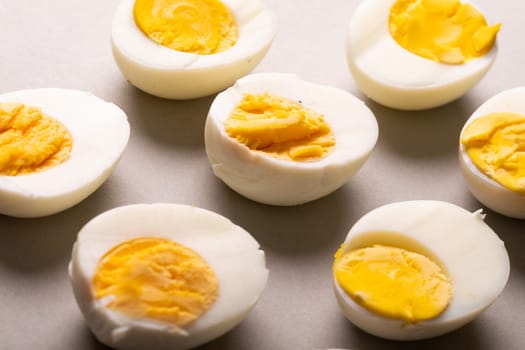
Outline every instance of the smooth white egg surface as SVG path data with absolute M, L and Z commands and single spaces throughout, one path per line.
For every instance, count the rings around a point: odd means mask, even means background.
M 267 9 L 261 0 L 225 0 L 221 2 L 233 18 L 233 24 L 237 34 L 236 42 L 230 47 L 214 53 L 187 52 L 165 46 L 149 38 L 138 26 L 134 16 L 134 8 L 136 0 L 122 0 L 115 14 L 112 27 L 112 45 L 115 61 L 126 79 L 136 87 L 152 95 L 172 99 L 190 99 L 213 94 L 233 84 L 237 79 L 251 71 L 261 60 L 269 49 L 276 32 L 276 19 L 272 12 Z M 181 16 L 192 16 L 203 23 L 189 24 L 188 28 L 176 28 L 165 36 L 178 40 L 176 35 L 181 35 L 183 41 L 188 37 L 196 42 L 193 46 L 189 45 L 188 50 L 192 50 L 210 35 L 204 33 L 204 38 L 194 38 L 193 29 L 205 27 L 218 16 L 213 8 L 207 13 L 205 5 L 217 0 L 198 1 L 162 0 L 150 1 L 154 9 L 158 7 L 162 13 L 176 13 L 180 8 Z M 165 18 L 161 19 L 162 23 L 178 20 L 174 18 L 169 20 Z M 155 34 L 162 33 L 159 29 Z M 211 16 L 208 21 L 205 16 Z
M 360 89 L 371 99 L 388 107 L 405 110 L 420 110 L 442 105 L 460 97 L 475 85 L 487 72 L 496 58 L 497 50 L 496 44 L 485 54 L 459 64 L 450 64 L 420 56 L 404 48 L 396 42 L 389 31 L 390 10 L 397 0 L 366 0 L 361 2 L 350 19 L 346 44 L 347 61 L 352 75 Z M 416 42 L 417 36 L 431 35 L 422 30 L 432 25 L 430 20 L 424 18 L 408 27 L 408 38 Z M 435 41 L 447 43 L 448 35 L 456 35 L 458 28 L 454 28 L 442 35 L 437 28 L 435 32 L 443 37 Z M 468 37 L 459 37 L 458 42 L 472 40 L 473 35 L 464 35 Z M 435 2 L 433 6 L 444 4 L 460 3 L 453 1 Z M 412 6 L 425 0 L 404 1 Z M 442 57 L 446 60 L 461 60 L 456 57 Z
M 484 216 L 480 210 L 472 213 L 450 203 L 426 200 L 416 200 L 385 205 L 371 211 L 358 220 L 351 229 L 336 256 L 334 267 L 334 287 L 337 300 L 344 314 L 354 325 L 375 336 L 396 340 L 414 340 L 438 336 L 456 329 L 471 321 L 496 300 L 507 283 L 510 267 L 508 254 L 503 243 L 496 234 L 483 220 Z M 342 264 L 344 256 L 374 247 L 384 247 L 384 253 L 373 256 L 378 251 L 369 251 L 368 259 L 355 264 Z M 394 267 L 389 270 L 381 271 L 384 284 L 366 285 L 369 280 L 373 280 L 374 269 L 380 269 L 389 264 Z M 358 273 L 359 264 L 369 269 L 359 276 L 357 281 L 352 281 L 352 274 Z M 363 284 L 354 291 L 351 282 Z M 378 295 L 387 298 L 378 304 L 376 299 Z M 399 247 L 404 252 L 401 259 L 397 253 Z M 439 273 L 430 271 L 437 266 Z M 429 291 L 419 292 L 428 286 Z
M 501 214 L 514 218 L 525 219 L 525 161 L 522 156 L 525 141 L 522 135 L 525 127 L 525 87 L 520 87 L 501 92 L 488 100 L 477 109 L 466 122 L 461 133 L 459 145 L 459 159 L 462 172 L 468 188 L 477 199 L 489 208 Z M 475 121 L 480 121 L 486 116 L 498 114 L 497 118 L 487 124 L 487 128 L 479 131 L 477 138 L 474 142 L 479 143 L 480 136 L 487 135 L 482 143 L 485 147 L 492 143 L 492 148 L 481 153 L 477 158 L 484 158 L 491 166 L 484 171 L 475 164 L 467 152 L 467 148 L 463 141 L 468 126 Z M 499 177 L 505 179 L 514 187 L 507 187 L 505 182 L 496 181 Z M 514 118 L 503 124 L 503 118 Z
M 130 129 L 126 114 L 118 107 L 86 92 L 71 90 L 50 88 L 45 89 L 21 90 L 0 95 L 0 175 L 0 214 L 20 217 L 37 217 L 53 214 L 64 210 L 78 203 L 95 191 L 110 175 L 121 156 L 128 142 Z M 69 150 L 61 161 L 39 170 L 31 171 L 33 165 L 37 168 L 60 153 L 60 138 L 54 137 L 58 135 L 58 123 L 63 132 L 69 135 L 68 144 Z M 49 126 L 35 121 L 43 114 L 57 121 Z
M 166 349 L 176 350 L 192 348 L 218 337 L 231 329 L 244 319 L 256 303 L 265 286 L 268 276 L 264 253 L 250 234 L 221 215 L 197 207 L 175 204 L 156 203 L 132 205 L 116 208 L 101 214 L 90 221 L 80 231 L 74 247 L 69 269 L 74 295 L 90 329 L 101 342 L 116 349 Z M 157 241 L 166 247 L 145 248 L 147 244 L 153 245 Z
M 374 148 L 378 135 L 378 125 L 373 114 L 362 101 L 342 90 L 304 81 L 294 75 L 274 73 L 248 75 L 238 80 L 234 85 L 218 95 L 211 105 L 205 127 L 205 143 L 207 155 L 214 174 L 241 195 L 258 202 L 274 205 L 296 205 L 317 199 L 334 191 L 345 184 L 362 166 Z M 232 127 L 239 137 L 235 137 L 226 130 L 231 123 L 229 118 L 234 115 L 239 119 L 245 119 L 246 124 L 236 123 Z M 246 110 L 238 112 L 242 100 Z M 318 136 L 323 130 L 327 131 L 325 136 Z M 320 157 L 312 159 L 307 157 L 315 155 Z M 248 143 L 239 142 L 244 138 Z

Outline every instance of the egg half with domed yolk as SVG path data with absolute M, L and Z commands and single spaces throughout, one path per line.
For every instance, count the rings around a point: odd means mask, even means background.
M 215 93 L 233 84 L 235 80 L 248 73 L 260 62 L 268 50 L 276 32 L 276 17 L 267 9 L 261 0 L 121 0 L 112 24 L 112 45 L 115 61 L 126 79 L 133 85 L 150 94 L 169 99 L 187 99 L 201 97 Z
M 372 210 L 356 222 L 349 232 L 344 242 L 335 255 L 333 270 L 334 289 L 339 304 L 345 316 L 356 326 L 373 335 L 394 340 L 413 340 L 434 337 L 454 330 L 468 323 L 494 302 L 506 285 L 510 270 L 509 258 L 503 243 L 492 229 L 484 223 L 481 210 L 471 213 L 453 204 L 437 201 L 418 200 L 388 204 Z
M 360 89 L 369 97 L 379 103 L 392 108 L 408 110 L 417 110 L 431 108 L 444 104 L 460 97 L 473 87 L 487 72 L 496 58 L 497 48 L 495 43 L 500 24 L 488 25 L 482 13 L 469 1 L 462 2 L 458 0 L 364 0 L 357 8 L 351 18 L 348 31 L 346 51 L 349 68 Z
M 467 121 L 461 132 L 459 150 L 459 158 L 462 172 L 468 187 L 474 196 L 482 203 L 491 209 L 501 214 L 516 218 L 525 219 L 525 86 L 504 91 L 489 99 L 478 108 Z
M 205 143 L 207 155 L 214 174 L 239 194 L 258 202 L 274 205 L 296 205 L 317 199 L 334 191 L 345 184 L 362 166 L 374 148 L 378 135 L 378 126 L 373 114 L 362 101 L 342 90 L 333 87 L 306 82 L 294 75 L 274 73 L 251 74 L 238 80 L 234 86 L 217 95 L 210 108 L 205 127 Z
M 264 253 L 250 234 L 224 217 L 210 211 L 187 205 L 158 203 L 130 205 L 113 209 L 94 218 L 81 229 L 74 247 L 69 270 L 75 297 L 91 331 L 102 343 L 120 350 L 146 349 L 179 350 L 191 348 L 207 342 L 227 332 L 244 319 L 255 305 L 265 286 L 268 276 Z
M 121 156 L 128 142 L 130 130 L 126 114 L 116 105 L 104 101 L 86 92 L 51 88 L 45 89 L 22 90 L 0 95 L 0 214 L 20 217 L 36 217 L 54 214 L 77 204 L 97 189 L 110 175 Z

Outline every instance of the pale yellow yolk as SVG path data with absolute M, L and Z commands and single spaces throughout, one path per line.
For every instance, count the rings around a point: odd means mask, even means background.
M 494 113 L 476 119 L 469 123 L 463 132 L 461 142 L 465 147 L 468 155 L 477 168 L 485 174 L 500 184 L 509 189 L 519 193 L 525 195 L 525 116 L 513 113 Z
M 488 26 L 483 15 L 470 4 L 464 4 L 457 0 L 398 0 L 390 10 L 389 27 L 390 33 L 396 42 L 404 48 L 420 56 L 447 64 L 460 64 L 470 59 L 484 55 L 490 50 L 496 40 L 496 35 L 500 28 L 500 24 Z
M 73 142 L 72 137 L 66 128 L 55 119 L 43 114 L 39 108 L 29 106 L 19 103 L 0 103 L 0 175 L 13 176 L 40 171 L 62 163 L 70 157 Z
M 246 94 L 238 105 L 233 111 L 225 123 L 225 128 L 229 136 L 236 139 L 253 150 L 257 150 L 274 157 L 288 160 L 301 161 L 317 160 L 328 155 L 335 148 L 335 138 L 329 126 L 324 120 L 323 116 L 304 107 L 301 103 L 266 93 L 259 95 Z
M 174 50 L 198 54 L 211 54 L 223 51 L 234 45 L 237 39 L 237 28 L 232 15 L 226 6 L 220 0 L 136 0 L 134 7 L 134 16 L 137 26 L 149 37 L 156 42 Z
M 219 290 L 218 282 L 214 272 L 208 264 L 195 252 L 189 248 L 169 240 L 157 238 L 138 238 L 121 243 L 105 254 L 100 261 L 93 280 L 93 284 L 96 298 L 110 297 L 107 307 L 131 317 L 142 319 L 144 318 L 169 323 L 182 328 L 194 321 L 207 311 L 217 298 Z
M 436 263 L 423 255 L 398 248 L 379 245 L 355 250 L 342 254 L 341 248 L 336 252 L 333 268 L 334 276 L 341 287 L 352 299 L 367 309 L 383 316 L 400 319 L 412 323 L 433 318 L 443 312 L 450 302 L 452 295 L 451 282 Z

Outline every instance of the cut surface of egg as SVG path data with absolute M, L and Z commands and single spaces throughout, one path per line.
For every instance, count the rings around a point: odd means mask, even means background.
M 506 285 L 510 270 L 509 258 L 503 243 L 492 229 L 484 223 L 481 210 L 472 213 L 450 203 L 426 200 L 391 203 L 372 210 L 355 223 L 335 256 L 333 274 L 335 295 L 344 314 L 354 325 L 375 336 L 396 340 L 417 340 L 441 335 L 459 328 L 472 320 L 493 303 Z
M 93 192 L 108 178 L 121 156 L 128 142 L 130 129 L 126 114 L 118 107 L 86 92 L 71 90 L 50 88 L 46 89 L 22 90 L 0 95 L 0 214 L 20 217 L 35 217 L 53 214 L 77 204 Z
M 175 350 L 189 349 L 212 340 L 227 332 L 244 319 L 255 305 L 265 286 L 268 276 L 264 253 L 250 234 L 224 217 L 212 212 L 196 207 L 176 204 L 156 203 L 130 205 L 113 209 L 94 218 L 81 229 L 74 247 L 69 269 L 74 295 L 91 331 L 102 343 L 120 350 L 146 349 Z
M 449 102 L 460 97 L 473 87 L 487 72 L 496 58 L 497 49 L 495 42 L 500 25 L 489 25 L 482 13 L 471 2 L 455 0 L 440 1 L 424 0 L 364 0 L 358 7 L 351 18 L 348 31 L 346 51 L 349 68 L 360 89 L 370 98 L 379 103 L 392 108 L 408 110 L 417 110 L 435 107 Z
M 461 132 L 459 144 L 459 158 L 462 172 L 469 189 L 478 200 L 489 208 L 501 214 L 516 218 L 525 219 L 525 87 L 519 87 L 502 92 L 489 99 L 478 108 L 467 121 Z
M 274 205 L 296 205 L 317 199 L 334 191 L 343 185 L 359 170 L 374 148 L 378 135 L 378 127 L 374 115 L 363 102 L 346 92 L 337 88 L 306 82 L 293 75 L 274 73 L 248 75 L 238 80 L 236 84 L 218 95 L 210 107 L 205 128 L 205 139 L 206 151 L 214 174 L 239 194 L 258 202 Z
M 201 97 L 215 93 L 233 84 L 237 79 L 251 71 L 262 59 L 268 50 L 276 32 L 276 18 L 260 0 L 122 0 L 115 14 L 112 26 L 112 47 L 115 60 L 126 79 L 136 87 L 150 94 L 165 98 L 176 99 L 187 99 Z

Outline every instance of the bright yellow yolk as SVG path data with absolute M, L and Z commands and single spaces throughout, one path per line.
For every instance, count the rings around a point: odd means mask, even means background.
M 449 304 L 452 294 L 451 282 L 438 265 L 423 255 L 394 247 L 376 245 L 371 247 L 354 250 L 343 254 L 340 248 L 336 253 L 333 268 L 334 275 L 338 283 L 347 294 L 355 301 L 369 310 L 387 317 L 401 319 L 411 323 L 433 318 L 439 315 Z
M 20 103 L 0 103 L 0 175 L 13 176 L 40 171 L 62 163 L 70 157 L 73 142 L 72 137 L 66 128 L 58 121 L 46 115 L 37 107 L 26 106 Z
M 208 310 L 218 296 L 219 287 L 217 279 L 211 267 L 195 252 L 189 248 L 169 240 L 157 238 L 139 238 L 124 242 L 116 246 L 104 255 L 100 261 L 93 280 L 93 284 L 96 298 L 110 297 L 107 307 L 134 318 L 145 318 L 168 323 L 181 327 L 188 325 Z
M 146 35 L 159 44 L 178 51 L 200 54 L 211 54 L 223 51 L 234 45 L 237 39 L 237 29 L 232 15 L 225 5 L 220 0 L 136 0 L 134 7 L 134 16 L 136 24 Z
M 469 123 L 463 132 L 461 141 L 464 146 L 470 158 L 479 170 L 503 186 L 511 190 L 525 195 L 525 116 L 513 113 L 494 113 L 476 119 Z
M 225 128 L 229 136 L 236 139 L 253 150 L 262 151 L 271 156 L 282 159 L 298 161 L 317 160 L 328 155 L 335 148 L 335 138 L 329 126 L 324 120 L 323 116 L 302 106 L 301 103 L 265 93 L 261 95 L 246 94 L 238 105 L 233 111 L 225 123 Z
M 390 33 L 396 42 L 404 48 L 420 56 L 447 64 L 460 64 L 470 59 L 484 55 L 490 50 L 496 40 L 496 35 L 500 28 L 500 24 L 488 26 L 483 15 L 471 5 L 462 3 L 458 0 L 398 0 L 391 9 L 389 20 L 389 27 Z

